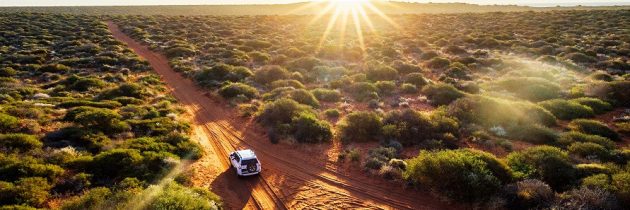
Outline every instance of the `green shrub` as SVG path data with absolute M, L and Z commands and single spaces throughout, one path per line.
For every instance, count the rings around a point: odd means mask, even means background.
M 485 200 L 495 193 L 505 184 L 510 182 L 512 178 L 511 171 L 506 165 L 491 154 L 475 150 L 467 149 L 461 149 L 457 150 L 446 150 L 430 152 L 424 150 L 415 158 L 408 160 L 407 170 L 402 174 L 405 179 L 428 187 L 433 191 L 450 199 L 467 202 L 472 202 Z
M 66 86 L 66 89 L 70 90 L 79 91 L 87 91 L 91 89 L 92 88 L 101 88 L 106 86 L 106 81 L 105 83 L 102 79 L 90 77 L 86 78 L 87 77 L 80 77 L 76 75 L 73 75 L 68 77 L 62 81 L 60 83 Z
M 603 174 L 607 175 L 612 174 L 613 170 L 605 165 L 601 164 L 594 163 L 590 163 L 588 164 L 577 164 L 576 167 L 578 174 L 579 177 L 586 177 L 595 175 L 599 174 Z
M 328 109 L 324 111 L 324 115 L 327 117 L 332 118 L 338 118 L 341 114 L 339 110 L 337 109 Z
M 433 69 L 442 69 L 448 67 L 450 64 L 450 60 L 440 57 L 435 57 L 428 61 L 427 60 L 426 66 Z
M 65 121 L 70 121 L 75 123 L 83 127 L 95 130 L 99 130 L 103 131 L 107 133 L 114 133 L 126 131 L 130 129 L 129 125 L 123 121 L 121 121 L 122 117 L 114 111 L 109 109 L 97 108 L 81 106 L 73 109 L 66 113 L 63 119 Z
M 604 147 L 598 144 L 589 142 L 575 142 L 568 147 L 568 150 L 570 154 L 578 156 L 584 158 L 591 159 L 606 160 L 611 157 L 610 156 L 611 154 L 609 150 L 608 150 Z
M 392 93 L 396 88 L 396 84 L 392 81 L 379 81 L 375 83 L 376 88 L 377 86 L 378 92 L 382 95 L 388 95 Z
M 600 136 L 587 134 L 575 131 L 571 131 L 569 132 L 565 132 L 561 134 L 560 135 L 558 141 L 559 144 L 563 146 L 568 146 L 573 143 L 576 142 L 589 142 L 598 144 L 608 149 L 614 149 L 616 146 L 614 142 L 607 138 Z
M 288 87 L 292 87 L 298 89 L 304 89 L 305 87 L 300 81 L 292 79 L 293 80 L 278 80 L 271 83 L 271 88 Z
M 555 198 L 555 194 L 548 184 L 536 179 L 528 179 L 526 180 L 520 181 L 515 184 L 509 185 L 506 188 L 506 192 L 502 196 L 506 198 L 508 209 L 544 209 L 549 207 L 554 202 Z
M 570 53 L 564 56 L 566 58 L 576 63 L 593 63 L 597 61 L 597 60 L 595 57 L 589 56 L 583 53 L 577 52 L 573 52 L 575 53 Z
M 14 149 L 23 152 L 29 151 L 42 148 L 43 143 L 38 140 L 36 136 L 24 134 L 0 134 L 0 148 Z
M 594 112 L 596 114 L 602 114 L 612 110 L 612 105 L 609 103 L 596 98 L 582 97 L 583 98 L 579 98 L 570 100 L 570 102 L 575 102 L 580 104 L 586 106 L 590 107 Z
M 4 68 L 0 68 L 0 77 L 11 77 L 17 74 L 17 71 L 11 67 L 2 67 Z
M 70 71 L 70 67 L 66 66 L 62 64 L 46 64 L 48 65 L 44 65 L 39 68 L 38 71 L 44 72 L 55 73 L 64 73 L 68 71 Z
M 613 130 L 606 125 L 600 122 L 595 120 L 583 119 L 577 119 L 570 122 L 568 126 L 571 130 L 575 131 L 584 132 L 582 133 L 597 135 L 608 138 L 615 141 L 620 140 L 619 135 Z
M 332 137 L 332 132 L 329 124 L 325 121 L 318 120 L 316 116 L 312 113 L 308 112 L 302 112 L 292 119 L 292 125 L 295 129 L 294 134 L 295 139 L 299 142 L 313 143 L 328 142 Z
M 498 89 L 505 90 L 513 93 L 517 96 L 521 98 L 536 102 L 546 100 L 552 99 L 560 97 L 561 90 L 560 86 L 554 83 L 544 79 L 536 77 L 511 77 L 509 78 L 502 79 L 494 83 Z
M 465 96 L 466 94 L 460 91 L 451 85 L 444 83 L 439 83 L 437 84 L 431 84 L 426 86 L 422 89 L 422 93 L 429 99 L 431 104 L 436 105 L 447 105 L 456 100 Z
M 19 123 L 18 118 L 2 113 L 0 113 L 0 132 L 8 132 L 12 131 L 18 127 L 19 125 Z
M 308 112 L 312 111 L 310 107 L 300 104 L 294 100 L 285 98 L 282 98 L 275 101 L 265 104 L 263 110 L 258 114 L 258 118 L 263 125 L 272 126 L 276 126 L 282 124 L 288 124 L 292 122 L 293 118 L 302 112 Z
M 401 92 L 407 94 L 414 94 L 418 92 L 418 90 L 417 86 L 412 84 L 406 83 L 405 83 L 401 85 Z
M 367 101 L 373 99 L 378 99 L 378 92 L 377 94 L 378 89 L 374 84 L 367 82 L 358 82 L 353 84 L 352 84 L 348 87 L 346 91 L 349 92 L 354 99 L 360 101 Z
M 67 101 L 57 104 L 57 107 L 62 108 L 71 108 L 81 106 L 86 106 L 100 108 L 114 109 L 115 108 L 121 107 L 123 105 L 119 102 L 115 101 L 102 101 L 98 102 L 83 100 L 70 100 L 72 101 Z
M 388 140 L 396 140 L 405 145 L 416 144 L 426 140 L 436 138 L 435 129 L 430 118 L 422 113 L 409 109 L 402 111 L 391 111 L 386 114 L 383 120 L 384 127 L 383 128 L 383 137 Z
M 539 124 L 547 126 L 551 126 L 556 124 L 556 117 L 548 111 L 541 107 L 530 103 L 509 101 L 501 99 L 475 95 L 471 95 L 460 99 L 450 104 L 447 111 L 449 115 L 457 118 L 462 122 L 479 124 L 487 127 L 502 126 L 509 128 L 516 125 L 527 124 Z
M 112 208 L 116 206 L 115 201 L 111 200 L 112 194 L 111 190 L 105 187 L 97 187 L 83 193 L 83 195 L 77 197 L 71 198 L 64 202 L 60 209 L 67 210 L 95 210 L 105 208 Z
M 428 83 L 426 79 L 423 75 L 422 73 L 410 73 L 404 77 L 404 82 L 407 83 L 412 84 L 419 88 L 423 87 L 424 85 L 428 84 Z
M 318 100 L 328 102 L 336 102 L 340 101 L 342 96 L 340 92 L 336 90 L 332 90 L 323 88 L 318 88 L 311 90 L 311 92 Z
M 178 47 L 174 47 L 167 49 L 166 49 L 165 53 L 169 58 L 180 57 L 186 57 L 193 56 L 196 52 L 194 49 L 188 46 L 176 46 Z
M 605 72 L 597 71 L 599 72 L 595 72 L 589 75 L 588 78 L 595 80 L 604 81 L 608 82 L 613 81 L 614 78 L 609 74 Z
M 140 168 L 142 165 L 143 157 L 138 150 L 130 149 L 115 149 L 111 150 L 102 152 L 95 156 L 93 160 L 90 164 L 90 169 L 91 173 L 95 175 L 96 178 L 108 179 L 112 179 L 126 177 L 136 177 L 140 176 L 142 172 Z
M 398 77 L 398 71 L 395 69 L 391 67 L 384 65 L 379 65 L 375 67 L 371 67 L 366 70 L 366 75 L 369 80 L 374 81 L 385 81 L 396 80 Z
M 212 209 L 214 210 L 221 209 L 221 201 L 219 197 L 206 189 L 198 188 L 187 188 L 175 183 L 169 183 L 161 189 L 154 199 L 150 202 L 146 208 L 151 209 Z M 150 192 L 156 190 L 151 188 L 158 188 L 158 186 L 151 186 L 146 191 Z
M 523 140 L 531 143 L 538 144 L 552 144 L 556 143 L 559 137 L 557 133 L 552 129 L 540 125 L 534 124 L 528 124 L 524 125 L 514 126 L 509 129 L 508 136 L 513 139 L 519 140 Z
M 630 88 L 630 79 L 625 81 L 599 82 L 589 83 L 584 89 L 584 94 L 585 96 L 598 98 L 609 102 L 615 106 L 623 106 L 627 107 L 630 106 L 630 91 L 626 91 Z
M 594 111 L 590 107 L 580 104 L 576 102 L 569 101 L 562 99 L 554 99 L 550 100 L 544 101 L 537 103 L 541 106 L 548 110 L 552 113 L 559 119 L 566 120 L 570 120 L 580 118 L 589 118 L 594 116 Z
M 320 104 L 316 97 L 310 92 L 306 90 L 302 89 L 297 89 L 290 92 L 290 96 L 291 98 L 299 103 L 311 106 L 312 107 L 319 107 Z
M 290 76 L 290 72 L 288 72 L 285 68 L 278 66 L 266 66 L 261 69 L 254 72 L 254 77 L 255 81 L 261 84 L 268 85 L 266 84 L 271 84 L 271 82 L 278 80 L 288 79 Z
M 609 192 L 605 190 L 599 188 L 587 187 L 581 187 L 569 191 L 563 194 L 560 198 L 561 198 L 553 208 L 560 209 L 619 209 L 620 207 L 617 202 L 614 196 Z
M 354 112 L 347 115 L 342 119 L 338 125 L 338 129 L 339 135 L 341 140 L 347 142 L 360 142 L 374 140 L 381 134 L 381 128 L 383 124 L 380 116 L 373 112 L 362 112 Z
M 127 97 L 131 97 L 139 99 L 142 99 L 147 96 L 148 93 L 144 87 L 138 84 L 134 83 L 124 83 L 115 88 L 104 91 L 99 94 L 97 98 L 100 99 L 106 99 L 110 100 L 114 98 L 123 96 Z
M 239 96 L 243 95 L 246 99 L 250 100 L 254 98 L 258 95 L 258 90 L 255 88 L 243 83 L 230 83 L 225 85 L 219 89 L 219 94 L 223 97 L 229 99 Z
M 517 152 L 510 153 L 507 158 L 507 162 L 514 172 L 516 177 L 527 179 L 539 179 L 549 184 L 554 190 L 559 191 L 567 189 L 576 182 L 576 170 L 570 161 L 567 153 L 557 148 L 549 146 L 536 146 Z
M 202 85 L 206 86 L 213 86 L 211 87 L 220 86 L 224 82 L 240 82 L 247 78 L 252 76 L 253 74 L 251 70 L 245 67 L 241 66 L 236 67 L 231 65 L 221 63 L 211 67 L 212 68 L 206 68 L 198 72 L 195 76 L 195 80 Z
M 44 178 L 40 177 L 28 177 L 19 179 L 15 184 L 15 192 L 16 200 L 18 204 L 25 204 L 38 207 L 43 207 L 44 202 L 47 200 L 50 194 L 49 191 L 53 186 Z

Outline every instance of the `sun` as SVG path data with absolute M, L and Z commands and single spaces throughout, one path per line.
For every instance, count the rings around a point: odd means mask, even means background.
M 375 30 L 374 26 L 370 17 L 371 15 L 375 15 L 397 28 L 401 28 L 397 24 L 384 13 L 373 3 L 378 1 L 381 5 L 390 4 L 386 1 L 374 0 L 314 0 L 307 4 L 295 10 L 298 11 L 317 7 L 318 11 L 308 25 L 314 24 L 322 19 L 323 17 L 328 16 L 328 22 L 324 30 L 316 51 L 319 51 L 325 43 L 331 32 L 335 27 L 339 28 L 339 45 L 343 46 L 345 41 L 346 29 L 349 26 L 354 29 L 359 42 L 360 48 L 365 52 L 365 46 L 363 33 L 363 29 L 366 28 L 373 33 Z
M 347 10 L 358 9 L 362 7 L 367 3 L 370 1 L 368 0 L 331 0 L 330 3 L 331 4 L 341 10 Z

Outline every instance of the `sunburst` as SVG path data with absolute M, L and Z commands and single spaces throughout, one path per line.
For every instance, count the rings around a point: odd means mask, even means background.
M 295 11 L 316 8 L 320 8 L 308 25 L 314 24 L 318 22 L 323 18 L 328 16 L 328 21 L 317 46 L 317 52 L 322 48 L 330 34 L 336 26 L 339 28 L 339 39 L 340 45 L 344 44 L 346 34 L 346 30 L 349 26 L 353 27 L 361 49 L 364 51 L 366 50 L 364 36 L 363 32 L 365 28 L 372 32 L 376 30 L 372 21 L 369 16 L 373 14 L 384 20 L 396 28 L 399 28 L 398 24 L 389 17 L 383 12 L 370 0 L 329 0 L 325 1 L 314 1 L 308 4 L 307 4 Z M 382 2 L 383 4 L 387 4 L 387 2 Z M 321 4 L 325 4 L 323 8 Z

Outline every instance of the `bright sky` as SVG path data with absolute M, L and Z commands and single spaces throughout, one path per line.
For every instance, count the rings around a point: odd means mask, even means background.
M 51 0 L 0 0 L 0 6 L 66 6 L 89 5 L 189 5 L 212 4 L 279 4 L 305 1 L 307 0 L 134 0 Z M 538 6 L 571 5 L 630 5 L 630 0 L 560 0 L 556 1 L 542 0 L 462 0 L 401 0 L 399 1 L 416 2 L 432 2 L 436 3 L 455 2 L 461 2 L 479 4 L 512 4 Z

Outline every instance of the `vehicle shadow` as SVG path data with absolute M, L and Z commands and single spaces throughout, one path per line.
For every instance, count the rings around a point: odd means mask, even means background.
M 253 180 L 254 177 L 238 177 L 233 170 L 234 169 L 229 168 L 218 175 L 211 185 L 212 190 L 221 195 L 225 198 L 231 198 L 228 200 L 224 200 L 224 205 L 225 209 L 241 209 L 245 208 L 250 198 L 251 198 L 252 190 L 249 186 L 248 188 L 246 181 Z

